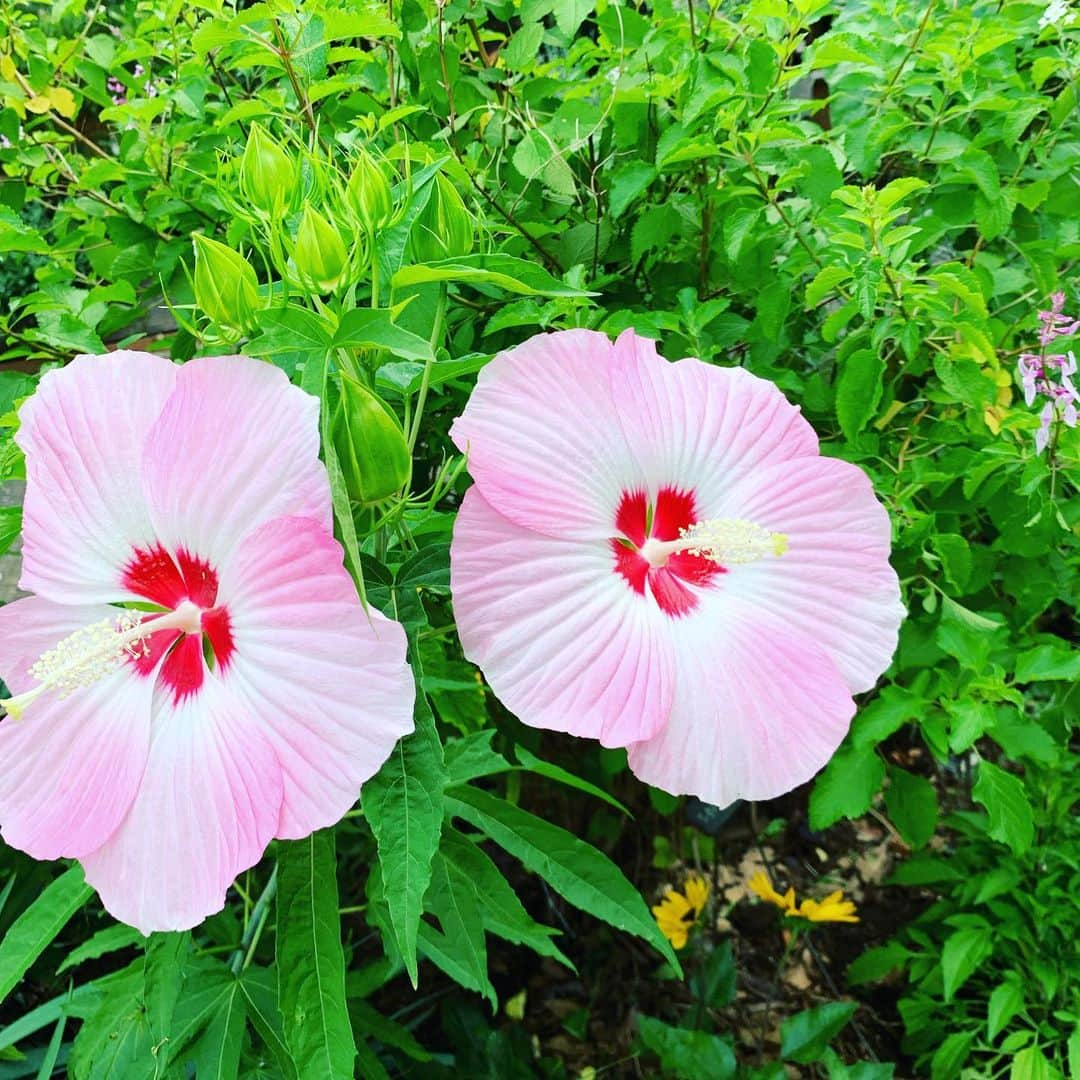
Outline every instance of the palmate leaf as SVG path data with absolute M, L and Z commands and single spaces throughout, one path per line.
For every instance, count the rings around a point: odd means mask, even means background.
M 681 966 L 669 943 L 660 932 L 642 897 L 614 862 L 594 847 L 570 833 L 489 793 L 460 785 L 446 792 L 445 804 L 448 818 L 457 817 L 471 824 L 521 861 L 526 868 L 538 874 L 570 903 L 617 928 L 636 935 L 651 944 L 681 973 Z
M 284 1039 L 300 1080 L 351 1080 L 355 1048 L 345 997 L 345 963 L 341 940 L 334 833 L 324 829 L 304 839 L 281 844 L 278 868 L 276 960 Z

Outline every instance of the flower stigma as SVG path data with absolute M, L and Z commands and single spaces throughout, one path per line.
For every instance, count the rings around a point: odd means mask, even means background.
M 722 566 L 750 563 L 766 558 L 782 556 L 788 550 L 788 537 L 784 534 L 770 531 L 755 523 L 742 519 L 713 519 L 682 528 L 678 539 L 662 541 L 650 536 L 640 548 L 640 554 L 654 567 L 664 567 L 671 556 L 683 552 L 708 559 Z
M 38 684 L 23 693 L 0 700 L 0 706 L 12 720 L 21 720 L 28 706 L 45 692 L 51 691 L 62 699 L 77 689 L 91 685 L 115 671 L 124 661 L 149 656 L 148 636 L 158 631 L 172 629 L 195 634 L 200 630 L 200 609 L 189 601 L 184 601 L 175 610 L 146 620 L 140 612 L 125 610 L 114 619 L 106 618 L 78 629 L 41 655 L 29 668 L 28 673 Z

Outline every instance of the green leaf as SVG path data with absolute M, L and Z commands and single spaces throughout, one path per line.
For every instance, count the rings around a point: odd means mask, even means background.
M 167 1042 L 171 1033 L 173 1016 L 184 979 L 186 963 L 191 943 L 190 933 L 154 933 L 147 939 L 143 971 L 144 975 L 143 995 L 152 1040 L 156 1046 Z
M 746 243 L 762 213 L 762 207 L 744 207 L 733 210 L 725 216 L 723 223 L 724 250 L 729 261 L 734 263 L 739 260 Z
M 1011 1065 L 1009 1080 L 1061 1080 L 1061 1074 L 1047 1059 L 1042 1050 L 1037 1046 L 1028 1046 L 1014 1056 Z
M 396 289 L 409 285 L 443 281 L 463 282 L 475 285 L 490 285 L 523 295 L 539 295 L 555 297 L 583 297 L 595 294 L 569 286 L 555 278 L 537 263 L 502 254 L 493 253 L 464 256 L 458 258 L 403 267 L 394 274 L 393 284 Z
M 682 1080 L 701 1080 L 705 1076 L 711 1080 L 733 1080 L 737 1073 L 737 1062 L 730 1044 L 719 1036 L 700 1030 L 675 1027 L 645 1015 L 639 1015 L 637 1019 L 639 1036 L 646 1047 L 660 1058 L 663 1071 Z
M 452 952 L 455 970 L 464 970 L 468 977 L 467 986 L 478 988 L 495 1010 L 498 1004 L 497 996 L 487 977 L 487 958 L 484 928 L 477 885 L 462 868 L 451 863 L 441 852 L 437 852 L 432 864 L 431 883 L 426 895 L 425 909 L 437 918 L 445 938 L 445 951 Z
M 283 1024 L 278 1003 L 278 994 L 276 980 L 273 972 L 258 967 L 249 967 L 240 975 L 240 987 L 244 995 L 247 1015 L 263 1042 L 270 1050 L 280 1071 L 287 1080 L 296 1080 L 297 1072 L 284 1040 Z
M 276 960 L 284 1039 L 301 1080 L 351 1080 L 355 1048 L 345 999 L 345 964 L 341 941 L 334 836 L 332 830 L 322 830 L 303 840 L 284 842 L 279 847 L 277 908 Z
M 874 203 L 878 208 L 891 209 L 916 191 L 929 187 L 927 181 L 914 177 L 902 177 L 892 181 L 874 194 Z
M 1015 665 L 1015 681 L 1021 683 L 1049 680 L 1061 680 L 1074 681 L 1080 678 L 1080 652 L 1065 645 L 1051 644 L 1043 644 L 1017 655 Z
M 889 766 L 890 783 L 885 792 L 885 804 L 890 818 L 908 845 L 915 848 L 924 846 L 934 834 L 938 817 L 938 803 L 936 791 L 929 780 L 894 766 Z
M 593 9 L 593 0 L 556 0 L 553 9 L 557 25 L 567 38 L 573 38 L 581 24 Z
M 1068 1039 L 1067 1050 L 1070 1080 L 1080 1080 L 1080 1023 L 1079 1021 Z
M 325 320 L 306 309 L 291 305 L 286 307 L 260 311 L 257 316 L 261 333 L 245 346 L 246 352 L 256 356 L 272 356 L 284 353 L 325 351 L 330 344 L 331 336 Z
M 1006 978 L 990 995 L 988 1006 L 987 1036 L 992 1043 L 1009 1023 L 1025 1006 L 1023 986 L 1019 978 Z
M 815 307 L 836 291 L 837 286 L 851 279 L 853 270 L 845 266 L 831 265 L 822 268 L 806 288 L 804 296 L 805 308 L 809 310 Z
M 574 966 L 550 940 L 559 932 L 534 921 L 528 914 L 510 885 L 495 864 L 479 846 L 448 825 L 443 832 L 442 849 L 450 865 L 465 873 L 476 885 L 482 912 L 483 925 L 488 931 L 515 944 L 525 945 L 540 955 L 551 957 L 574 971 Z
M 534 64 L 544 35 L 544 26 L 541 22 L 526 23 L 515 32 L 501 52 L 500 56 L 510 71 L 524 71 L 529 65 Z
M 129 949 L 136 945 L 140 945 L 146 940 L 139 931 L 122 923 L 116 923 L 99 931 L 71 952 L 56 970 L 56 975 L 61 975 L 70 968 L 76 967 L 87 960 L 93 960 L 119 949 Z
M 829 1002 L 786 1018 L 781 1025 L 781 1055 L 784 1059 L 804 1064 L 808 1064 L 817 1060 L 831 1041 L 846 1025 L 858 1008 L 857 1002 Z
M 816 780 L 810 798 L 809 806 L 811 826 L 816 832 L 826 828 L 842 818 L 854 818 L 866 813 L 884 778 L 886 766 L 871 746 L 861 747 L 846 745 L 840 748 Z
M 424 362 L 435 359 L 431 344 L 423 338 L 395 324 L 389 310 L 361 308 L 346 312 L 342 317 L 332 341 L 333 348 L 369 348 L 382 349 L 402 359 Z
M 982 760 L 979 765 L 977 780 L 972 790 L 973 798 L 987 809 L 989 816 L 988 834 L 992 838 L 1007 844 L 1015 854 L 1021 854 L 1029 848 L 1034 838 L 1034 822 L 1032 808 L 1021 780 L 990 762 Z
M 414 715 L 415 731 L 401 740 L 377 775 L 364 784 L 361 794 L 362 808 L 376 838 L 387 903 L 395 938 L 414 987 L 417 983 L 416 937 L 426 891 L 431 880 L 432 862 L 439 845 L 443 819 L 442 795 L 447 782 L 443 752 L 430 706 L 420 684 L 423 674 L 414 648 L 411 657 L 417 688 Z
M 836 413 L 842 432 L 849 441 L 854 440 L 874 414 L 882 395 L 883 385 L 884 363 L 875 351 L 866 349 L 856 351 L 844 361 L 836 385 Z
M 934 548 L 941 560 L 944 573 L 947 581 L 961 593 L 966 587 L 972 571 L 972 558 L 969 544 L 965 538 L 957 534 L 947 533 L 939 533 L 933 539 Z
M 895 941 L 891 941 L 886 944 L 869 949 L 851 963 L 847 971 L 848 984 L 855 986 L 880 980 L 891 972 L 903 968 L 912 954 L 907 948 Z
M 931 1060 L 931 1080 L 955 1080 L 959 1075 L 975 1036 L 974 1031 L 961 1031 L 950 1034 L 937 1049 Z
M 623 214 L 632 201 L 642 194 L 656 178 L 658 174 L 656 168 L 647 162 L 637 161 L 623 166 L 613 173 L 610 183 L 608 197 L 608 209 L 612 218 L 616 219 Z
M 595 848 L 570 833 L 492 795 L 466 786 L 459 786 L 446 793 L 447 816 L 461 818 L 479 829 L 545 880 L 571 904 L 652 944 L 679 971 L 680 966 L 674 951 L 660 932 L 642 897 L 614 863 Z
M 941 962 L 942 968 L 944 999 L 947 1005 L 952 1001 L 956 993 L 980 965 L 993 951 L 992 937 L 985 927 L 973 927 L 954 931 L 944 943 Z
M 34 962 L 53 941 L 72 917 L 93 895 L 91 888 L 86 885 L 81 867 L 75 865 L 48 885 L 25 911 L 18 916 L 0 942 L 0 1003 L 4 1000 Z
M 238 1076 L 246 1024 L 245 997 L 237 979 L 226 992 L 223 1000 L 214 1013 L 204 1033 L 190 1052 L 195 1064 L 197 1080 L 234 1080 Z

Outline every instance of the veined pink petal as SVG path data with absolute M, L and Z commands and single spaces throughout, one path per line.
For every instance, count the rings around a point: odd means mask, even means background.
M 603 334 L 583 329 L 541 334 L 494 358 L 482 371 L 464 414 L 454 422 L 450 433 L 457 447 L 468 454 L 468 468 L 488 503 L 517 524 L 551 536 L 596 539 L 609 537 L 619 499 L 637 475 L 632 448 L 623 437 L 611 384 L 637 361 L 617 357 L 612 344 Z
M 150 544 L 154 537 L 142 490 L 142 441 L 157 419 L 175 383 L 178 368 L 167 360 L 148 353 L 120 351 L 99 357 L 81 355 L 66 367 L 44 374 L 34 395 L 22 407 L 16 440 L 26 456 L 27 484 L 24 507 L 22 587 L 58 602 L 78 604 L 117 600 L 129 594 L 122 584 L 122 570 L 134 546 Z
M 222 570 L 221 595 L 227 599 L 235 655 L 221 675 L 228 687 L 246 702 L 272 746 L 283 773 L 284 797 L 274 835 L 293 839 L 337 822 L 357 800 L 362 783 L 379 770 L 399 738 L 413 729 L 414 682 L 407 661 L 404 629 L 372 609 L 364 613 L 353 583 L 342 564 L 342 548 L 318 521 L 290 516 L 264 524 L 242 542 Z
M 525 529 L 499 514 L 476 486 L 467 492 L 456 521 L 452 549 L 452 590 L 461 641 L 466 655 L 480 666 L 499 699 L 526 724 L 598 739 L 604 746 L 620 746 L 653 735 L 667 719 L 673 693 L 671 641 L 663 624 L 670 620 L 655 603 L 643 601 L 618 571 L 610 540 L 560 540 Z
M 844 737 L 856 708 L 841 674 L 826 652 L 810 639 L 746 605 L 726 602 L 721 589 L 703 604 L 701 613 L 673 625 L 678 640 L 676 693 L 668 724 L 652 739 L 629 746 L 629 765 L 637 777 L 672 794 L 691 794 L 722 807 L 740 798 L 760 800 L 773 798 L 807 781 L 827 762 Z
M 155 694 L 150 754 L 139 791 L 126 818 L 106 844 L 81 859 L 88 879 L 110 914 L 144 932 L 189 929 L 224 906 L 227 889 L 239 873 L 257 863 L 274 833 L 281 807 L 282 787 L 280 769 L 261 722 L 236 695 L 230 693 L 216 674 L 209 673 L 198 694 L 176 702 L 166 689 Z
M 125 665 L 92 685 L 78 688 L 63 698 L 47 693 L 19 720 L 3 718 L 0 730 L 0 831 L 7 843 L 39 859 L 78 858 L 100 846 L 112 835 L 132 803 L 147 760 L 153 679 L 138 676 L 130 665 Z M 117 610 L 106 606 L 59 605 L 38 597 L 28 597 L 0 607 L 0 674 L 13 692 L 21 693 L 37 683 L 26 671 L 46 651 L 78 629 L 115 615 Z
M 653 493 L 666 486 L 694 490 L 704 517 L 713 517 L 724 492 L 760 468 L 819 453 L 816 432 L 776 386 L 737 367 L 719 368 L 691 358 L 669 363 L 657 356 L 651 363 L 624 363 L 613 383 L 614 401 L 626 439 L 633 446 L 642 471 L 637 480 Z M 642 353 L 641 338 L 628 339 L 633 332 L 627 331 L 619 338 L 618 347 Z
M 723 582 L 722 595 L 806 635 L 824 649 L 840 669 L 851 693 L 872 688 L 889 663 L 897 644 L 899 626 L 905 614 L 896 573 L 889 564 L 890 524 L 886 511 L 877 500 L 867 475 L 850 463 L 830 458 L 804 458 L 757 470 L 722 495 L 717 516 L 746 519 L 787 536 L 788 548 L 782 556 L 731 567 Z
M 329 487 L 325 468 L 319 461 L 318 400 L 291 385 L 282 371 L 263 361 L 238 356 L 194 359 L 180 368 L 176 387 L 146 441 L 143 470 L 151 516 L 158 540 L 173 553 L 184 550 L 215 565 L 221 564 L 235 545 L 258 524 L 289 513 L 312 517 L 330 529 L 331 516 Z

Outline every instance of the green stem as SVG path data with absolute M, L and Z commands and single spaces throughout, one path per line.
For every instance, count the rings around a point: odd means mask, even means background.
M 433 365 L 433 358 L 429 358 L 425 363 L 420 387 L 418 391 L 412 423 L 407 442 L 410 452 L 414 450 L 419 431 L 430 383 L 431 372 Z M 433 355 L 442 334 L 447 304 L 447 287 L 445 283 L 440 283 L 434 323 L 431 338 L 431 344 Z
M 277 883 L 277 867 L 276 862 L 271 876 L 253 908 L 240 944 L 230 959 L 229 966 L 233 973 L 237 975 L 248 966 L 258 942 L 268 914 L 269 906 L 276 893 Z

